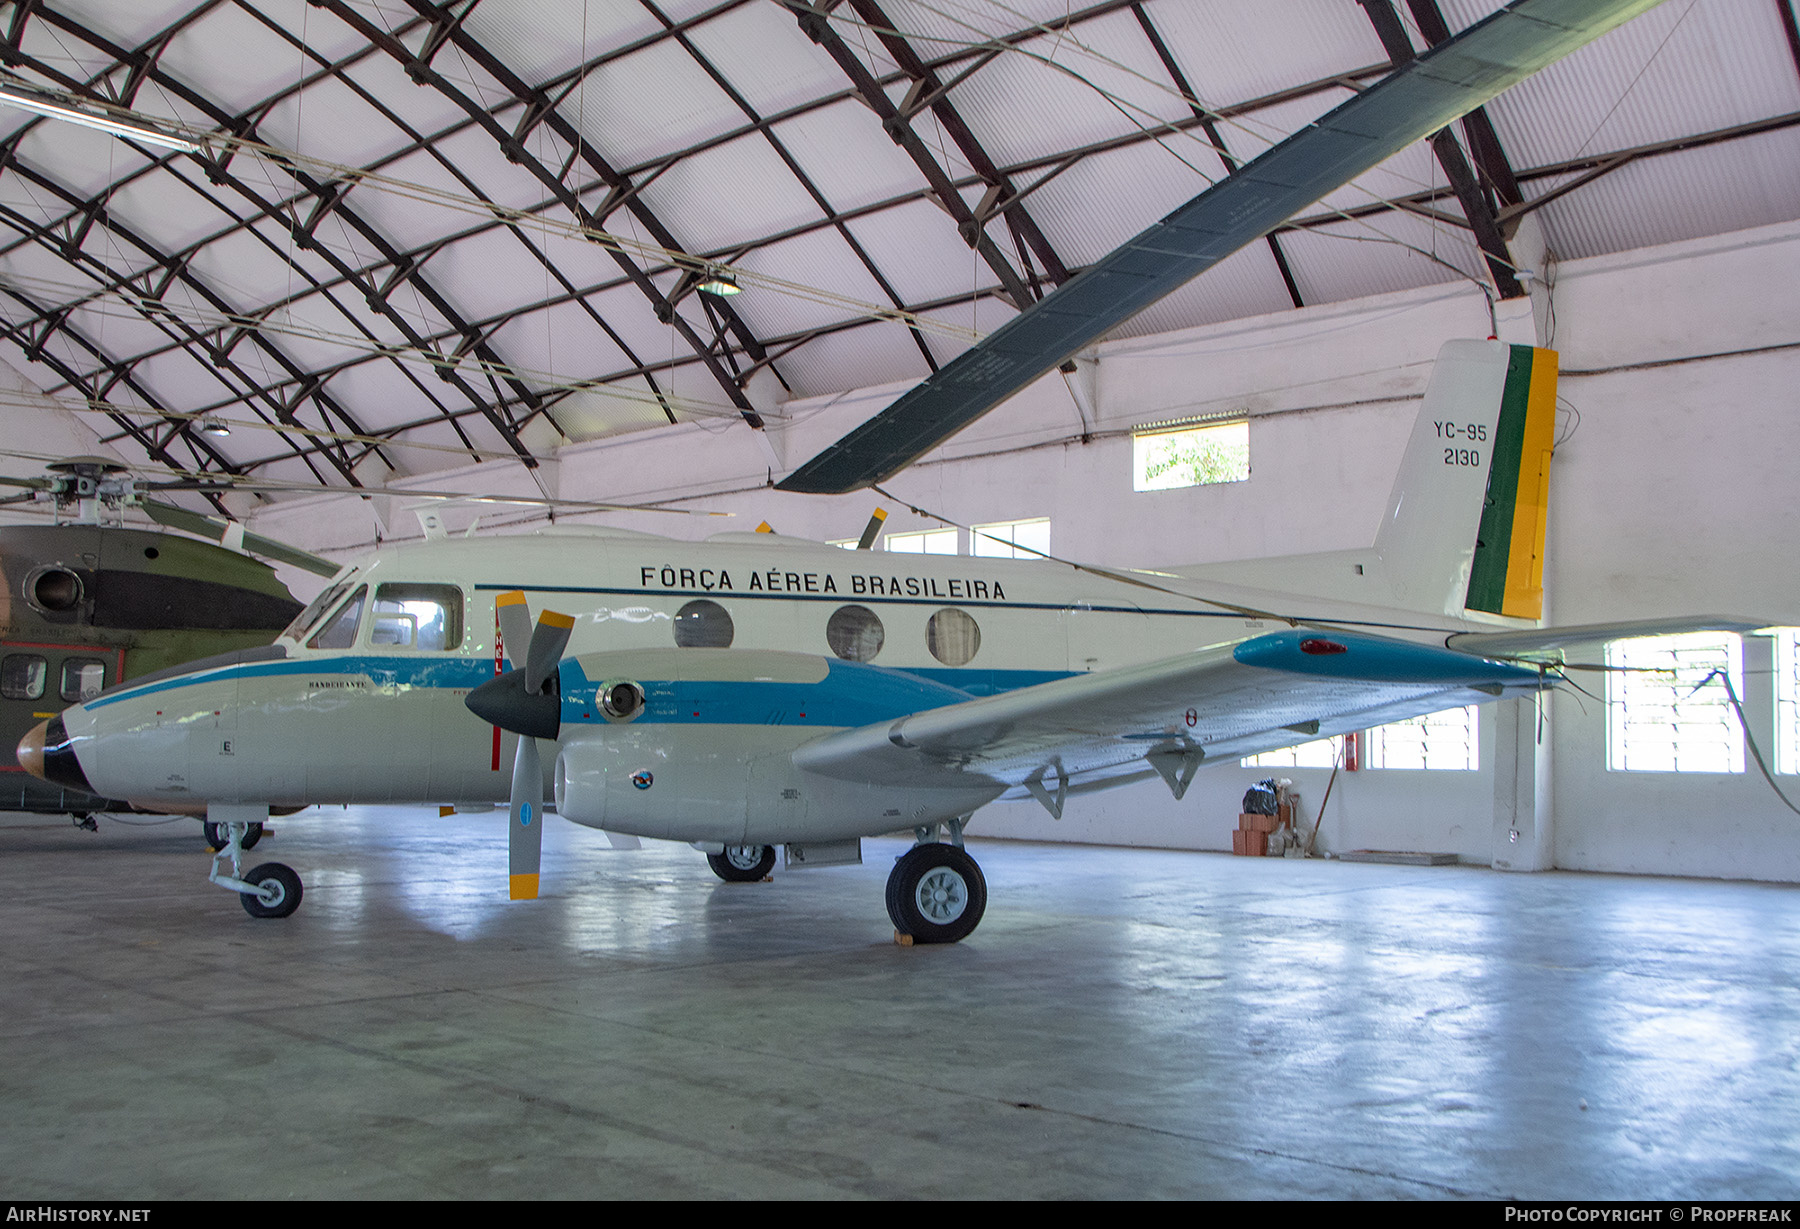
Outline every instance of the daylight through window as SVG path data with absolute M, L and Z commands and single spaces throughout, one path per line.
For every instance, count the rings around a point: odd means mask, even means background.
M 1142 433 L 1134 436 L 1134 490 L 1143 491 L 1245 481 L 1250 474 L 1248 421 L 1237 421 L 1183 429 Z
M 1608 769 L 1618 771 L 1682 772 L 1744 772 L 1743 732 L 1716 671 L 1728 671 L 1734 688 L 1742 695 L 1742 653 L 1740 637 L 1716 632 L 1618 640 L 1608 646 Z

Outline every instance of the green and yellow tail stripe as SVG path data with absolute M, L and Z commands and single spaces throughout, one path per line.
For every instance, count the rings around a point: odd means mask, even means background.
M 1486 496 L 1465 605 L 1469 609 L 1528 619 L 1543 617 L 1543 560 L 1546 540 L 1548 484 L 1554 433 L 1557 357 L 1555 351 L 1513 345 L 1496 429 Z

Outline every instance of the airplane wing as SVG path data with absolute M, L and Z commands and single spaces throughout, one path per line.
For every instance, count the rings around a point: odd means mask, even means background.
M 811 493 L 845 493 L 884 481 L 1083 348 L 1314 202 L 1533 73 L 1650 7 L 1661 0 L 1519 0 L 1397 69 L 1378 83 L 1268 150 L 1043 298 L 777 484 L 778 489 Z
M 1782 621 L 1713 615 L 1664 618 L 1546 628 L 1449 634 L 1445 642 L 1448 648 L 1485 657 L 1516 658 L 1551 661 L 1560 659 L 1562 649 L 1637 637 L 1672 635 L 1705 631 L 1745 634 L 1778 624 Z
M 794 751 L 795 765 L 820 775 L 878 785 L 997 783 L 1019 796 L 1035 796 L 1057 815 L 1067 792 L 1156 771 L 1180 797 L 1202 760 L 1237 757 L 1506 695 L 1530 694 L 1546 684 L 1541 672 L 1439 648 L 1363 634 L 1297 629 L 1211 647 L 1146 664 L 1072 677 L 827 735 Z

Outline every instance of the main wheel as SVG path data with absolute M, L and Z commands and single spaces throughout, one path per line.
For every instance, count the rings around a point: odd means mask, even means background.
M 225 825 L 203 820 L 204 840 L 215 853 L 223 849 L 229 844 Z M 257 844 L 263 833 L 263 825 L 259 822 L 251 822 L 239 847 L 244 850 L 249 850 Z
M 769 845 L 739 845 L 726 847 L 721 855 L 707 855 L 709 864 L 717 877 L 729 882 L 756 882 L 767 876 L 775 864 L 776 854 L 774 847 Z
M 915 943 L 949 943 L 958 941 L 973 931 L 984 914 L 988 894 L 985 880 L 976 861 L 960 848 L 947 844 L 919 844 L 898 860 L 887 882 L 887 907 L 897 932 L 911 936 Z
M 300 877 L 290 868 L 280 863 L 269 863 L 258 866 L 245 875 L 245 881 L 259 888 L 268 897 L 251 893 L 240 893 L 240 899 L 246 911 L 254 918 L 274 918 L 285 917 L 293 913 L 301 902 L 303 891 Z

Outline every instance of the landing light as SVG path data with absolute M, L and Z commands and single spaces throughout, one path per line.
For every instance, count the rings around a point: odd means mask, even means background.
M 1300 640 L 1299 648 L 1303 653 L 1311 655 L 1326 655 L 1341 654 L 1348 651 L 1345 645 L 1327 640 L 1314 638 Z

